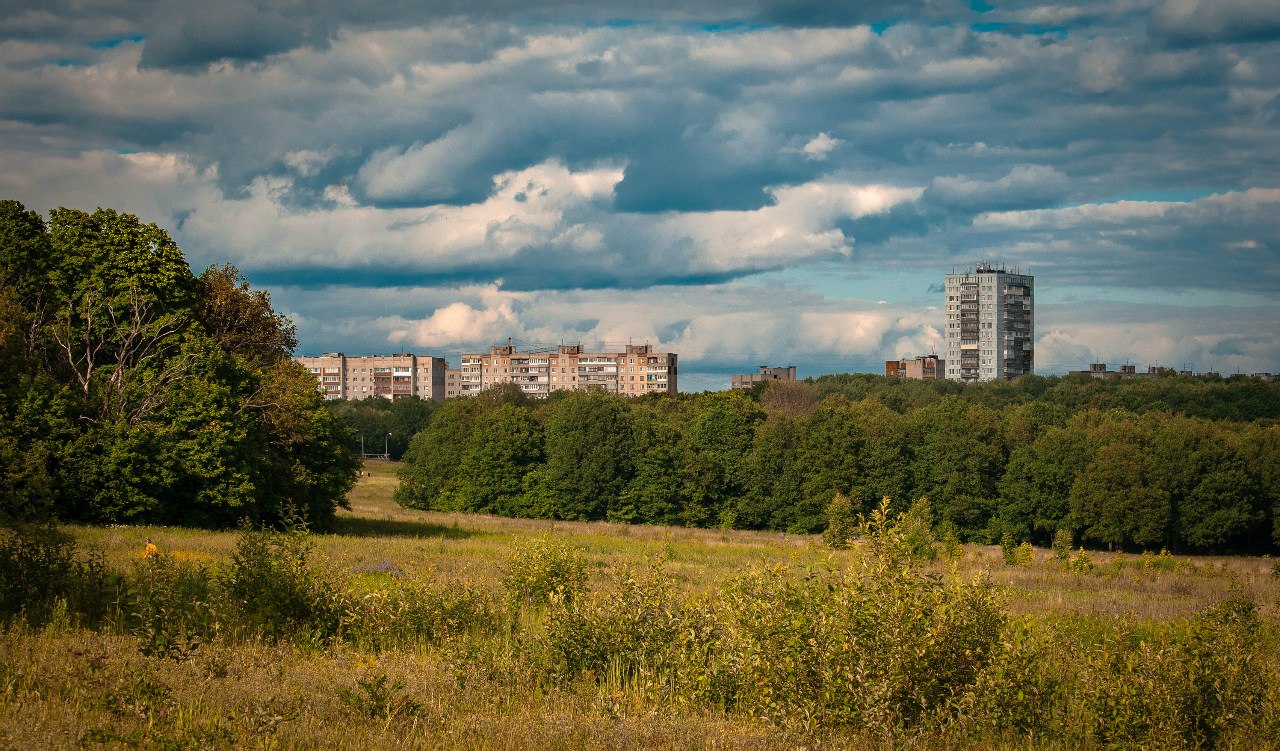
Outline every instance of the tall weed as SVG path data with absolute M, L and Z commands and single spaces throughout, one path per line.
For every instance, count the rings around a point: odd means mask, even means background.
M 115 610 L 122 586 L 122 577 L 107 570 L 100 554 L 92 551 L 80 555 L 73 540 L 52 527 L 19 526 L 8 530 L 0 530 L 0 621 L 20 620 L 33 627 L 43 626 L 55 617 L 68 618 L 84 626 L 94 627 Z
M 307 564 L 314 545 L 305 526 L 295 526 L 285 531 L 256 529 L 246 524 L 242 526 L 229 568 L 222 580 L 222 585 L 245 626 L 252 632 L 272 639 L 287 638 L 316 641 L 337 633 L 344 601 L 340 591 Z
M 580 552 L 565 544 L 551 542 L 545 538 L 537 538 L 525 544 L 518 545 L 512 555 L 504 572 L 502 584 L 514 609 L 528 605 L 546 604 L 554 597 L 568 602 L 584 593 L 586 581 L 586 561 Z
M 210 572 L 203 566 L 177 560 L 171 555 L 157 554 L 135 561 L 128 585 L 127 611 L 132 632 L 140 639 L 140 650 L 144 655 L 182 659 L 188 657 L 204 642 L 216 635 L 221 626 L 222 605 L 219 591 Z

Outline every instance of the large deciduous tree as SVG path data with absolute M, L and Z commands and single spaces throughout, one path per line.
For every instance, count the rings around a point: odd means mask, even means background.
M 297 511 L 313 524 L 325 525 L 355 479 L 355 459 L 343 448 L 344 428 L 324 409 L 311 376 L 289 359 L 295 342 L 292 323 L 272 310 L 266 293 L 252 290 L 233 266 L 220 266 L 194 277 L 179 248 L 160 227 L 108 209 L 87 212 L 62 208 L 52 211 L 48 224 L 14 201 L 0 202 L 0 314 L 9 322 L 0 329 L 6 374 L 0 389 L 0 471 L 15 500 L 0 510 L 12 516 L 32 516 L 35 509 L 60 518 L 102 522 L 130 521 L 226 526 L 245 519 L 269 524 Z

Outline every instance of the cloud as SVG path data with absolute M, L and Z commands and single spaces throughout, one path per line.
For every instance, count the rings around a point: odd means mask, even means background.
M 831 137 L 824 132 L 819 134 L 805 144 L 802 150 L 806 157 L 814 161 L 825 161 L 833 150 L 838 146 L 843 143 L 843 140 Z
M 1280 4 L 1251 0 L 1163 0 L 1150 14 L 1150 29 L 1153 34 L 1175 44 L 1186 45 L 1231 42 L 1257 42 L 1280 39 Z
M 1276 242 L 1280 51 L 1272 3 L 1135 0 L 1018 4 L 886 0 L 840 7 L 752 0 L 647 4 L 553 2 L 298 3 L 241 0 L 204 10 L 169 4 L 15 0 L 0 23 L 0 192 L 35 207 L 112 205 L 168 226 L 196 266 L 229 259 L 294 303 L 309 347 L 380 347 L 394 331 L 449 346 L 468 329 L 493 337 L 508 326 L 527 336 L 652 337 L 688 348 L 687 366 L 734 367 L 736 352 L 771 359 L 816 352 L 811 368 L 863 367 L 928 346 L 938 325 L 922 307 L 938 301 L 924 292 L 948 268 L 987 259 L 1033 269 L 1047 304 L 1078 298 L 1101 304 L 1178 302 L 1217 320 L 1197 351 L 1185 316 L 1159 331 L 1099 320 L 1095 331 L 1060 330 L 1083 341 L 1169 340 L 1169 354 L 1280 360 L 1280 352 L 1231 323 L 1232 309 L 1250 310 L 1280 287 L 1280 255 Z M 342 304 L 326 307 L 312 296 L 332 287 Z
M 435 347 L 448 346 L 499 338 L 518 332 L 518 320 L 513 308 L 514 295 L 500 292 L 495 285 L 484 289 L 481 295 L 482 306 L 476 309 L 464 302 L 454 302 L 436 310 L 426 319 L 410 323 L 407 328 L 393 329 L 386 335 L 390 342 L 406 342 L 418 346 Z
M 1052 167 L 1041 165 L 1017 165 L 1007 174 L 994 180 L 983 180 L 959 176 L 942 176 L 935 178 L 925 194 L 925 200 L 952 209 L 967 211 L 994 211 L 1040 207 L 1062 200 L 1067 194 L 1070 182 L 1066 175 Z

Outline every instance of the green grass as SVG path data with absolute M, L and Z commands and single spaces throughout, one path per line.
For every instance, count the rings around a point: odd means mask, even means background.
M 217 633 L 169 656 L 145 656 L 124 615 L 92 632 L 61 616 L 35 630 L 17 621 L 0 634 L 0 749 L 348 749 L 876 748 L 1123 748 L 1138 736 L 1151 747 L 1192 748 L 1191 741 L 1141 723 L 1202 702 L 1176 673 L 1184 660 L 1199 659 L 1212 670 L 1228 670 L 1211 646 L 1238 632 L 1196 616 L 1231 596 L 1254 602 L 1260 629 L 1248 644 L 1259 676 L 1222 673 L 1230 686 L 1262 681 L 1250 696 L 1262 696 L 1249 727 L 1280 729 L 1279 582 L 1271 558 L 1152 557 L 1092 552 L 1093 572 L 1072 573 L 1047 550 L 1036 550 L 1030 566 L 1005 566 L 1000 546 L 965 546 L 955 568 L 963 580 L 987 571 L 999 606 L 1014 628 L 995 647 L 1014 656 L 1001 664 L 1003 687 L 956 711 L 965 720 L 927 724 L 927 729 L 890 738 L 854 726 L 826 724 L 741 698 L 730 707 L 698 700 L 663 673 L 619 662 L 567 672 L 547 672 L 545 645 L 596 647 L 612 628 L 647 628 L 645 619 L 627 626 L 619 574 L 661 560 L 673 591 L 654 616 L 718 626 L 711 643 L 749 644 L 718 614 L 727 584 L 747 572 L 783 565 L 784 580 L 816 600 L 777 622 L 780 640 L 793 628 L 801 640 L 779 657 L 821 672 L 831 669 L 803 641 L 840 616 L 824 602 L 824 583 L 863 564 L 866 550 L 828 551 L 817 536 L 511 519 L 413 511 L 393 503 L 394 464 L 371 461 L 331 532 L 313 535 L 311 561 L 321 579 L 346 593 L 347 631 L 334 636 L 265 640 L 244 629 Z M 130 577 L 149 537 L 177 564 L 227 571 L 239 534 L 156 527 L 76 527 L 67 528 L 82 550 L 97 550 L 108 568 Z M 583 610 L 505 610 L 502 581 L 515 555 L 539 541 L 581 557 L 587 572 Z M 431 637 L 397 638 L 393 593 L 411 585 L 429 608 L 463 603 L 460 625 Z M 1058 730 L 1029 735 L 1015 723 L 980 732 L 985 704 L 1023 696 L 1040 690 L 1060 715 L 1042 720 Z M 1220 748 L 1275 748 L 1275 734 L 1257 737 L 1231 727 L 1214 741 Z M 756 646 L 761 682 L 777 665 L 767 641 Z M 924 570 L 948 580 L 948 564 L 940 558 Z M 758 602 L 760 619 L 777 615 L 775 602 Z M 1130 735 L 1089 725 L 1103 716 Z M 790 672 L 772 677 L 786 687 Z

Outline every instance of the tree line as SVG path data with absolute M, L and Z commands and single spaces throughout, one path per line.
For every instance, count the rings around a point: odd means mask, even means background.
M 1061 528 L 1070 531 L 1079 545 L 1204 552 L 1265 549 L 1280 542 L 1280 424 L 1274 417 L 1280 394 L 1277 384 L 1172 376 L 1119 385 L 1086 378 L 1025 378 L 1008 384 L 908 384 L 878 376 L 834 376 L 801 383 L 772 383 L 752 391 L 627 398 L 601 393 L 557 393 L 542 401 L 529 401 L 516 389 L 500 388 L 430 406 L 428 422 L 408 443 L 396 499 L 414 508 L 560 519 L 816 532 L 828 526 L 828 506 L 839 492 L 852 500 L 852 511 L 868 513 L 886 496 L 903 509 L 914 499 L 929 499 L 938 536 L 990 543 L 1006 536 L 1047 545 Z M 1264 419 L 1219 419 L 1169 410 L 1168 403 L 1207 386 L 1215 390 L 1196 405 L 1200 411 L 1245 416 L 1261 411 Z
M 273 310 L 266 292 L 251 289 L 235 266 L 212 266 L 195 276 L 179 248 L 163 229 L 127 214 L 103 208 L 91 213 L 63 208 L 52 210 L 48 220 L 13 200 L 0 201 L 0 518 L 227 526 L 245 519 L 270 525 L 286 517 L 324 526 L 354 482 L 358 461 L 345 447 L 347 428 L 324 408 L 313 376 L 290 359 L 296 341 L 293 323 Z

